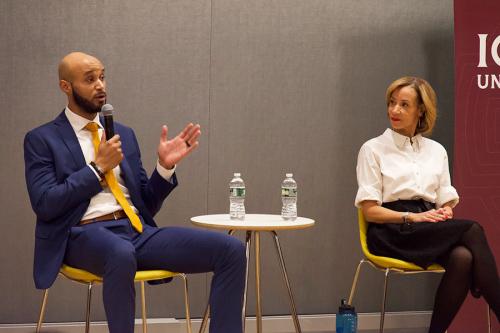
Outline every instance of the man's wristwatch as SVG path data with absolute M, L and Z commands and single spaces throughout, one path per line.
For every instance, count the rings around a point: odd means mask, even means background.
M 408 218 L 410 213 L 408 212 L 404 212 L 402 215 L 402 219 L 404 224 L 409 224 L 410 222 L 409 218 Z
M 90 165 L 95 171 L 99 176 L 100 178 L 104 180 L 105 176 L 104 172 L 98 167 L 94 161 L 92 161 L 91 160 Z

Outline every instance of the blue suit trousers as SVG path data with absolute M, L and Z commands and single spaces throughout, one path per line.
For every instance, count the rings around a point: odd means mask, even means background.
M 213 272 L 210 296 L 211 319 L 210 333 L 242 333 L 242 307 L 246 261 L 244 245 L 238 239 L 221 233 L 190 228 L 174 227 L 155 228 L 145 224 L 143 233 L 139 234 L 131 226 L 128 219 L 94 223 L 72 228 L 65 256 L 65 263 L 71 266 L 83 269 L 103 277 L 103 299 L 110 333 L 134 333 L 135 297 L 134 277 L 137 270 L 147 270 L 162 269 L 186 273 L 196 273 Z

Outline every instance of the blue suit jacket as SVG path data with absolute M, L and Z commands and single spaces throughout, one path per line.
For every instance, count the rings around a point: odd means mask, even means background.
M 63 260 L 71 227 L 79 223 L 88 207 L 91 198 L 102 190 L 97 177 L 87 164 L 75 133 L 63 111 L 55 120 L 34 129 L 27 134 L 24 141 L 25 175 L 31 204 L 36 216 L 34 267 L 34 278 L 36 287 L 40 289 L 49 288 L 55 280 Z M 159 210 L 164 200 L 177 184 L 175 175 L 168 181 L 161 177 L 155 169 L 149 179 L 143 168 L 138 144 L 134 133 L 131 128 L 115 123 L 115 133 L 120 135 L 124 157 L 120 165 L 123 177 L 133 203 L 146 223 L 156 227 L 153 217 Z

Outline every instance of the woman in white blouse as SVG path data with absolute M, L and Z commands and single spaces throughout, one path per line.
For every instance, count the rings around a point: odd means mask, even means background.
M 436 95 L 429 83 L 422 79 L 413 77 L 403 77 L 393 82 L 388 88 L 386 94 L 387 112 L 391 127 L 381 135 L 366 142 L 360 149 L 357 167 L 358 190 L 354 205 L 361 208 L 368 223 L 367 241 L 370 251 L 378 255 L 399 258 L 426 267 L 435 262 L 444 266 L 446 270 L 436 294 L 432 318 L 429 332 L 445 332 L 464 300 L 470 287 L 475 297 L 483 296 L 499 319 L 500 307 L 500 284 L 495 261 L 481 226 L 472 220 L 453 219 L 453 208 L 458 204 L 459 196 L 450 181 L 447 153 L 441 144 L 422 136 L 431 134 L 436 118 Z

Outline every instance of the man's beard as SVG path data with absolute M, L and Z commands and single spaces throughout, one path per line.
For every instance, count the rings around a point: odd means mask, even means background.
M 75 102 L 83 111 L 90 114 L 94 114 L 101 111 L 101 106 L 93 104 L 91 101 L 83 97 L 77 93 L 77 91 L 73 85 L 72 87 L 72 95 Z

